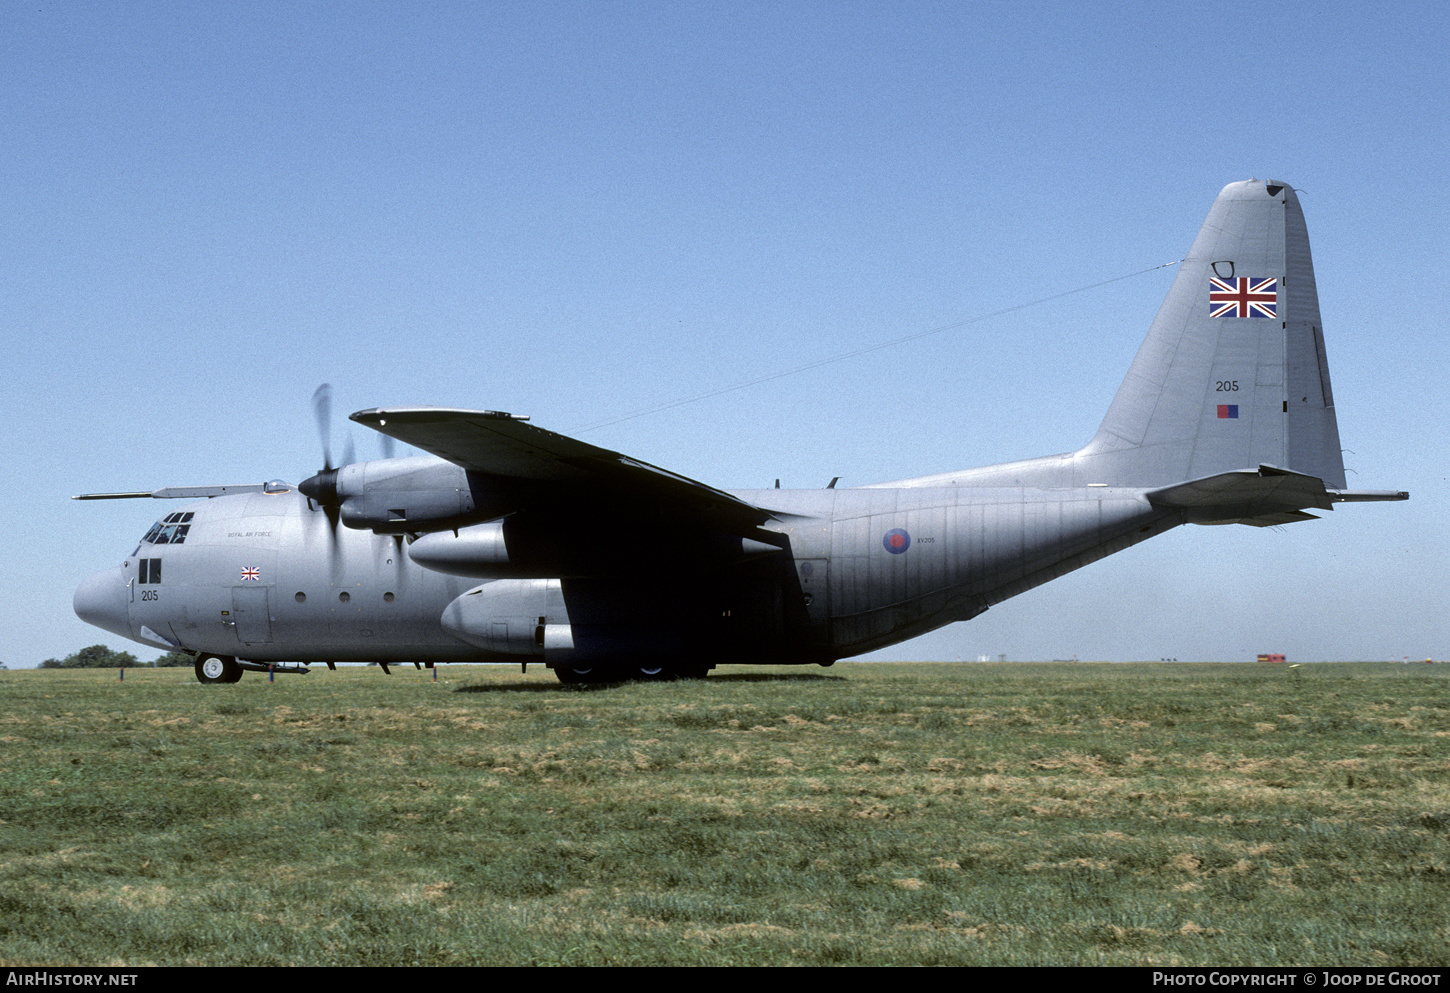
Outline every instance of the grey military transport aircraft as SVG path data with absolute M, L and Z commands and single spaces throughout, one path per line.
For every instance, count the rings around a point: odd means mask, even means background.
M 149 493 L 87 495 L 194 499 L 154 524 L 122 564 L 86 579 L 74 596 L 75 613 L 91 624 L 146 645 L 196 654 L 195 673 L 203 683 L 235 682 L 245 670 L 305 671 L 309 663 L 541 662 L 565 683 L 700 676 L 723 663 L 827 664 L 972 618 L 994 604 L 1184 523 L 1272 525 L 1304 520 L 1344 502 L 1407 499 L 1406 492 L 1347 490 L 1306 227 L 1294 190 L 1283 182 L 1248 180 L 1221 191 L 1095 436 L 1076 452 L 856 488 L 721 490 L 498 412 L 416 407 L 365 409 L 351 419 L 430 454 L 330 466 L 301 483 L 169 488 Z

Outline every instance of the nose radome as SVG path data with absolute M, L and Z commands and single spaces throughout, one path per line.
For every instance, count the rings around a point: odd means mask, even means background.
M 76 614 L 88 623 L 129 639 L 134 638 L 129 621 L 126 582 L 123 570 L 117 567 L 91 576 L 79 586 L 74 596 L 73 605 Z

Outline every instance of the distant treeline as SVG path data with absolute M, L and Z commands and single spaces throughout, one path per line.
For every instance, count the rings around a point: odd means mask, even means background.
M 43 661 L 39 667 L 44 669 L 67 668 L 191 667 L 194 663 L 194 657 L 182 651 L 172 651 L 149 663 L 140 663 L 132 653 L 124 651 L 115 651 L 104 645 L 97 644 L 80 650 L 62 659 L 50 658 Z

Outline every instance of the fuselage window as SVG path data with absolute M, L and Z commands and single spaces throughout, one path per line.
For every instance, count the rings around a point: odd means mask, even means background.
M 159 584 L 161 580 L 161 558 L 156 558 L 139 559 L 139 584 Z

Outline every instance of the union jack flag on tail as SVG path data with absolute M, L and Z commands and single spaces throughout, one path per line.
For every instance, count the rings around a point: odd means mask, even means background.
M 1209 277 L 1209 295 L 1210 317 L 1273 318 L 1277 316 L 1277 277 L 1262 278 L 1256 277 L 1217 278 Z

